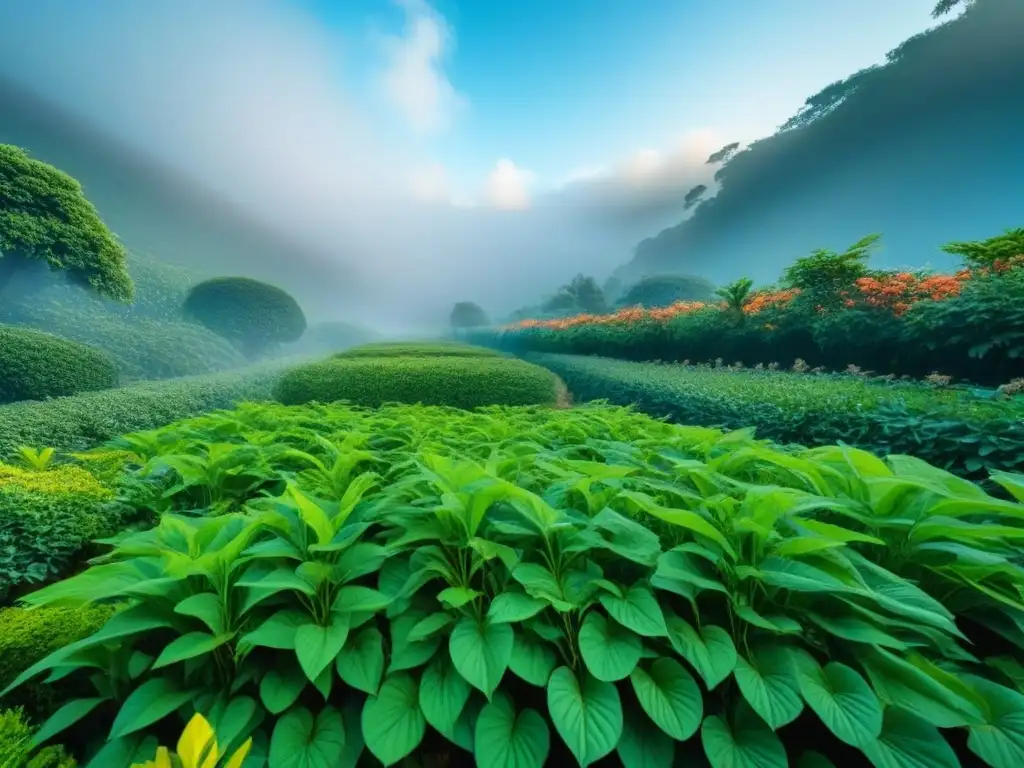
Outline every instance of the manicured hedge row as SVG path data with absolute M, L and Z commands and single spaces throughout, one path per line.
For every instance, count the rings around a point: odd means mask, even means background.
M 24 400 L 36 400 L 110 388 L 118 385 L 118 373 L 114 361 L 103 351 L 51 334 L 29 329 L 10 326 L 0 326 L 0 403 L 9 403 Z
M 182 418 L 232 406 L 238 402 L 268 400 L 278 375 L 294 361 L 276 361 L 234 371 L 158 382 L 148 382 L 105 392 L 89 393 L 42 402 L 18 403 L 0 406 L 0 459 L 12 456 L 21 446 L 54 447 L 60 451 L 83 450 L 125 433 L 154 428 Z
M 501 357 L 502 353 L 490 348 L 454 342 L 384 342 L 361 345 L 336 354 L 334 357 L 343 358 L 384 357 L 405 357 L 409 356 L 426 357 Z
M 344 401 L 363 406 L 378 406 L 387 402 L 419 403 L 467 408 L 489 405 L 522 405 L 552 403 L 556 400 L 556 379 L 550 372 L 520 360 L 488 357 L 457 357 L 444 355 L 431 357 L 335 358 L 294 368 L 283 375 L 274 391 L 276 400 L 288 405 Z
M 602 358 L 542 354 L 525 357 L 557 373 L 578 400 L 606 399 L 615 404 L 636 406 L 647 413 L 686 424 L 722 426 L 731 429 L 755 427 L 758 435 L 778 442 L 823 445 L 840 441 L 882 455 L 909 454 L 964 476 L 983 478 L 988 469 L 1018 470 L 1024 462 L 1024 399 L 982 402 L 962 391 L 937 389 L 916 384 L 884 384 L 851 377 L 830 377 L 770 371 L 738 371 L 706 367 L 627 362 Z

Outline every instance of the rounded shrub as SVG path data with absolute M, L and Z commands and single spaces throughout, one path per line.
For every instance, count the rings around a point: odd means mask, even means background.
M 336 354 L 334 358 L 406 357 L 410 356 L 421 357 L 504 357 L 503 353 L 486 347 L 476 346 L 458 342 L 438 341 L 436 342 L 381 342 L 361 345 Z
M 42 399 L 116 387 L 118 383 L 117 368 L 112 358 L 103 351 L 45 332 L 10 326 L 0 326 L 0 403 Z
M 389 357 L 342 359 L 336 358 L 299 366 L 285 373 L 275 388 L 275 399 L 287 405 L 344 401 L 363 406 L 376 407 L 388 402 L 416 403 L 471 408 L 489 405 L 553 404 L 556 400 L 556 377 L 544 369 L 517 359 L 477 357 L 434 356 L 430 357 Z
M 257 357 L 273 344 L 298 341 L 306 330 L 306 320 L 301 308 L 293 297 L 281 288 L 246 277 L 219 277 L 202 282 L 191 289 L 183 306 L 185 313 L 216 333 L 236 344 L 248 358 Z

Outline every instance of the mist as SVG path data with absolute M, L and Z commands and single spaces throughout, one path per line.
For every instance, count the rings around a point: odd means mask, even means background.
M 707 157 L 729 139 L 706 131 L 684 136 L 668 151 L 639 153 L 612 167 L 546 190 L 532 189 L 529 172 L 503 162 L 470 200 L 457 198 L 413 142 L 391 139 L 344 89 L 345 45 L 285 0 L 186 0 L 158 3 L 106 0 L 100 13 L 87 0 L 39 0 L 4 3 L 0 12 L 0 141 L 18 144 L 78 177 L 102 215 L 129 247 L 210 273 L 243 274 L 274 281 L 296 294 L 312 320 L 354 319 L 393 334 L 440 327 L 455 300 L 473 300 L 495 315 L 531 301 L 581 271 L 602 276 L 623 262 L 636 241 L 680 219 L 685 193 L 698 183 L 712 184 Z M 392 92 L 427 120 L 438 99 L 456 98 L 431 80 L 430 63 L 392 83 Z M 405 2 L 409 20 L 443 24 L 424 3 Z

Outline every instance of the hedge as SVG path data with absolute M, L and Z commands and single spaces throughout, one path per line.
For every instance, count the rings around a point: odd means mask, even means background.
M 556 378 L 544 369 L 519 360 L 501 358 L 437 356 L 433 357 L 397 357 L 342 359 L 331 359 L 294 368 L 283 375 L 274 391 L 276 400 L 288 405 L 322 402 L 346 401 L 354 404 L 373 407 L 389 402 L 417 403 L 471 408 L 488 405 L 520 405 L 554 403 L 556 398 Z
M 332 356 L 338 358 L 387 357 L 405 357 L 409 356 L 426 357 L 504 357 L 503 353 L 487 347 L 477 346 L 455 342 L 436 341 L 434 342 L 387 342 L 364 344 L 338 353 Z
M 38 750 L 33 740 L 35 730 L 21 710 L 13 709 L 0 712 L 0 765 L 4 768 L 76 768 L 77 762 L 60 746 L 48 746 Z
M 10 326 L 0 326 L 0 403 L 9 403 L 24 400 L 36 400 L 110 388 L 117 386 L 118 376 L 115 362 L 106 353 L 88 346 L 44 332 Z
M 525 357 L 557 373 L 578 400 L 607 400 L 618 405 L 634 405 L 650 415 L 669 418 L 680 423 L 731 428 L 755 427 L 758 436 L 778 442 L 825 446 L 839 441 L 882 455 L 909 454 L 966 477 L 983 479 L 989 469 L 1018 471 L 1024 460 L 1024 397 L 999 401 L 983 400 L 963 390 L 935 388 L 919 384 L 882 383 L 851 376 L 823 376 L 776 371 L 734 370 L 708 367 L 629 362 L 602 358 L 538 354 Z
M 269 400 L 277 376 L 294 361 L 279 360 L 228 372 L 157 382 L 148 382 L 108 391 L 82 394 L 43 402 L 18 403 L 0 406 L 0 460 L 14 455 L 21 446 L 52 447 L 60 451 L 84 450 L 126 433 L 155 428 L 179 419 L 233 406 L 238 402 Z

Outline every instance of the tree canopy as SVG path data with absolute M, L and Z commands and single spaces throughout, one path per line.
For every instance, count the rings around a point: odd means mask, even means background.
M 219 277 L 199 283 L 191 289 L 184 303 L 185 312 L 212 331 L 235 343 L 248 358 L 261 356 L 272 344 L 297 341 L 306 330 L 306 320 L 301 308 L 293 297 L 281 288 L 246 277 Z
M 450 315 L 450 324 L 453 329 L 457 329 L 479 327 L 489 325 L 490 322 L 488 316 L 480 306 L 473 302 L 469 301 L 455 303 Z
M 715 285 L 703 277 L 688 275 L 655 275 L 646 277 L 629 287 L 617 303 L 621 306 L 635 306 L 639 305 L 649 308 L 666 307 L 678 301 L 706 301 L 714 295 Z
M 95 208 L 85 196 L 80 184 L 70 176 L 48 164 L 32 158 L 23 150 L 12 145 L 0 144 L 0 293 L 15 275 L 35 265 L 45 265 L 55 271 L 62 271 L 70 281 L 94 291 L 104 297 L 127 303 L 133 299 L 134 287 L 126 268 L 126 249 L 104 224 Z

